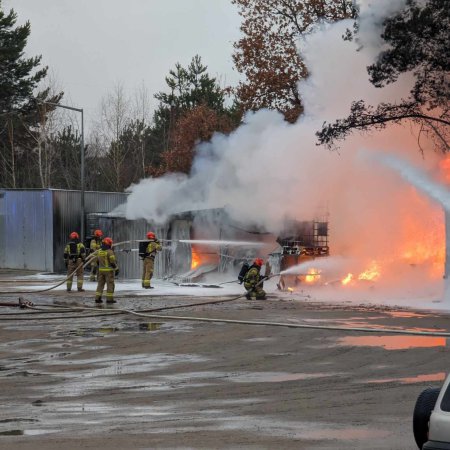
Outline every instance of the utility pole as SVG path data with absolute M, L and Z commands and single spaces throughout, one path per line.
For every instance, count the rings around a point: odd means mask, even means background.
M 80 139 L 81 169 L 80 180 L 81 184 L 80 188 L 81 194 L 81 223 L 80 234 L 81 242 L 84 242 L 85 236 L 85 157 L 84 134 L 84 112 L 82 108 L 77 108 L 69 106 L 56 103 L 48 102 L 37 100 L 38 103 L 75 111 L 81 113 L 81 134 Z

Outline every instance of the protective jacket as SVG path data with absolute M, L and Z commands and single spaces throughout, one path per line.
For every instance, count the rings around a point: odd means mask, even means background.
M 98 268 L 99 272 L 110 272 L 115 271 L 118 269 L 115 255 L 113 251 L 106 245 L 102 244 L 101 249 L 98 251 L 97 256 Z
M 90 247 L 91 253 L 96 252 L 94 251 L 100 250 L 101 246 L 101 238 L 95 238 L 95 237 L 91 240 L 90 245 Z
M 162 247 L 159 241 L 155 240 L 154 241 L 150 241 L 148 245 L 147 246 L 144 259 L 146 258 L 155 259 L 156 253 L 162 250 Z
M 246 289 L 250 289 L 255 287 L 257 283 L 261 280 L 260 271 L 260 267 L 255 265 L 252 265 L 244 277 L 244 285 Z
M 70 260 L 75 261 L 79 258 L 80 258 L 84 261 L 86 254 L 85 246 L 78 240 L 71 240 L 73 241 L 69 241 L 65 247 L 64 252 L 64 259 L 66 262 Z

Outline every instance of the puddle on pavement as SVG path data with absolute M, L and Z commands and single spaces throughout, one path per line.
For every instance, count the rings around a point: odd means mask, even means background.
M 411 384 L 423 382 L 439 382 L 445 380 L 446 375 L 443 371 L 438 373 L 420 375 L 413 377 L 393 378 L 379 379 L 367 380 L 368 383 L 384 383 L 397 382 L 401 384 Z
M 358 427 L 343 427 L 342 425 L 331 423 L 280 421 L 270 417 L 264 418 L 253 416 L 238 415 L 230 416 L 225 416 L 222 414 L 215 417 L 208 417 L 209 425 L 198 423 L 190 425 L 181 423 L 182 418 L 178 418 L 178 425 L 161 428 L 149 428 L 146 432 L 153 433 L 174 433 L 208 431 L 234 431 L 256 433 L 259 435 L 284 437 L 288 436 L 295 439 L 314 440 L 365 441 L 370 439 L 387 437 L 391 434 L 386 431 L 382 431 L 364 426 Z
M 28 429 L 22 430 L 16 429 L 14 430 L 0 431 L 0 436 L 33 436 L 46 434 L 53 433 L 57 432 L 57 430 L 34 429 Z
M 265 382 L 271 383 L 284 382 L 306 380 L 318 378 L 329 377 L 333 377 L 339 375 L 336 373 L 294 373 L 272 372 L 250 372 L 236 375 L 230 375 L 230 381 L 242 383 Z
M 346 346 L 369 347 L 380 347 L 389 350 L 399 350 L 415 348 L 447 347 L 447 338 L 441 337 L 419 336 L 384 335 L 382 336 L 347 336 L 337 339 L 337 345 Z
M 189 379 L 176 380 L 163 376 L 154 375 L 142 377 L 141 373 L 150 373 L 173 365 L 203 363 L 209 359 L 193 354 L 143 354 L 139 355 L 112 355 L 88 359 L 72 360 L 70 362 L 49 360 L 43 362 L 48 368 L 39 372 L 54 377 L 53 382 L 44 388 L 47 394 L 73 397 L 85 394 L 89 392 L 101 391 L 105 389 L 127 389 L 135 391 L 163 391 L 177 389 L 204 387 L 205 383 L 191 383 Z
M 4 419 L 0 420 L 0 424 L 15 422 L 28 422 L 32 423 L 34 422 L 38 422 L 38 420 L 36 419 L 32 419 L 16 418 L 12 418 L 10 419 Z
M 266 337 L 260 337 L 258 338 L 253 338 L 245 339 L 246 342 L 263 342 L 274 341 L 275 339 L 276 338 Z
M 81 337 L 95 337 L 104 336 L 112 333 L 125 332 L 134 332 L 139 331 L 152 332 L 159 331 L 165 323 L 161 322 L 140 322 L 136 324 L 136 323 L 119 324 L 115 326 L 91 327 L 81 327 L 76 329 L 59 331 L 53 334 L 58 337 L 68 337 L 72 336 Z
M 423 313 L 420 313 L 412 311 L 386 311 L 386 314 L 394 318 L 417 318 L 432 317 L 432 315 Z

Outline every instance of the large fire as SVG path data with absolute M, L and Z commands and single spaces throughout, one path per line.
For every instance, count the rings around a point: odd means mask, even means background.
M 358 272 L 350 272 L 341 278 L 342 286 L 355 286 L 365 281 L 376 282 L 380 280 L 395 279 L 400 270 L 407 268 L 416 268 L 416 275 L 424 280 L 437 280 L 442 278 L 445 262 L 445 216 L 441 207 L 432 202 L 413 187 L 410 187 L 402 193 L 403 205 L 400 216 L 396 221 L 394 229 L 385 228 L 387 246 L 374 255 L 376 257 Z M 450 157 L 441 162 L 440 166 L 441 172 L 441 178 L 445 174 L 446 180 L 450 183 Z

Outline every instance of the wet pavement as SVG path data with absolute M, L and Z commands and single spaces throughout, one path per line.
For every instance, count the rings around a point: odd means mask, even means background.
M 411 428 L 412 413 L 417 396 L 425 387 L 441 385 L 449 366 L 449 343 L 446 338 L 349 332 L 180 321 L 142 319 L 124 315 L 56 320 L 43 319 L 23 320 L 10 315 L 12 307 L 0 310 L 0 373 L 2 410 L 0 414 L 0 449 L 123 448 L 207 449 L 218 448 L 273 449 L 415 449 Z M 386 308 L 354 308 L 277 299 L 257 304 L 243 300 L 225 304 L 181 309 L 182 315 L 295 323 L 420 330 L 450 330 L 449 316 Z M 170 299 L 139 299 L 139 308 L 191 302 L 191 298 Z M 136 307 L 136 298 L 122 298 L 119 307 Z M 60 294 L 46 297 L 48 302 L 65 302 Z

